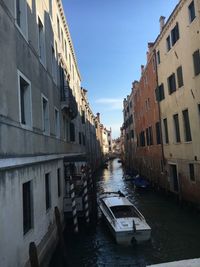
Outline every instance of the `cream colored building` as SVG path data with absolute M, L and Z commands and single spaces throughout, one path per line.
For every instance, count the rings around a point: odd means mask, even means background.
M 123 161 L 125 162 L 125 165 L 128 170 L 133 170 L 134 168 L 133 164 L 136 150 L 136 140 L 135 131 L 134 126 L 135 128 L 134 121 L 134 89 L 136 85 L 137 87 L 138 82 L 136 81 L 132 83 L 132 87 L 130 95 L 129 95 L 124 99 L 123 104 L 123 112 L 124 122 L 123 126 L 124 132 L 124 152 L 125 152 Z
M 180 0 L 166 23 L 164 23 L 164 17 L 160 17 L 161 31 L 155 43 L 155 47 L 157 58 L 158 82 L 159 89 L 161 117 L 164 148 L 164 154 L 166 161 L 165 169 L 168 180 L 169 189 L 181 197 L 200 204 L 200 19 L 199 15 L 200 5 L 200 0 Z

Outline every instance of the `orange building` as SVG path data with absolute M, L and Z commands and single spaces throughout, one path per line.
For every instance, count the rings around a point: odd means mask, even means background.
M 159 109 L 158 103 L 156 100 L 157 76 L 156 61 L 156 56 L 153 50 L 153 43 L 148 43 L 147 62 L 146 66 L 141 65 L 141 77 L 139 82 L 135 85 L 134 90 L 134 104 L 133 106 L 134 110 L 135 132 L 137 139 L 137 145 L 135 154 L 134 161 L 135 168 L 139 170 L 140 174 L 147 176 L 153 183 L 158 184 L 162 184 L 162 174 L 164 158 L 163 153 L 162 139 L 159 115 L 160 114 Z

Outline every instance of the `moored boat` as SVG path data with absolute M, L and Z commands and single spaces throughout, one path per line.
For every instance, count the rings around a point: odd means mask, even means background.
M 101 195 L 100 196 L 100 209 L 115 239 L 118 244 L 130 244 L 136 241 L 140 242 L 149 240 L 151 236 L 151 230 L 150 226 L 146 222 L 144 217 L 139 211 L 120 191 L 117 192 L 107 192 Z

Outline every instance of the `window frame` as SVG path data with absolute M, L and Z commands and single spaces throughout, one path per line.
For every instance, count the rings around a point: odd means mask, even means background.
M 176 72 L 177 76 L 177 82 L 178 88 L 180 88 L 184 86 L 183 73 L 182 65 L 181 65 L 177 68 Z
M 48 173 L 45 173 L 45 208 L 47 213 L 51 208 L 52 203 L 50 202 L 52 202 L 51 199 L 51 185 L 50 172 L 46 172 Z M 48 184 L 47 182 L 48 179 Z
M 188 8 L 189 22 L 190 23 L 192 23 L 195 18 L 196 18 L 195 5 L 194 0 L 192 0 L 189 5 Z M 191 8 L 193 5 L 193 11 Z M 195 12 L 194 13 L 194 14 L 191 13 Z
M 172 73 L 167 79 L 168 86 L 168 90 L 169 94 L 170 95 L 175 92 L 176 92 L 177 87 L 176 84 L 176 77 L 175 73 Z
M 187 142 L 192 142 L 192 136 L 190 124 L 189 114 L 189 110 L 187 109 L 183 109 L 185 110 L 182 110 L 183 121 L 184 133 L 184 141 Z M 185 114 L 187 114 L 188 124 L 189 125 L 186 125 L 187 123 L 185 119 L 184 114 L 184 112 L 188 112 L 186 113 Z
M 49 102 L 47 97 L 45 97 L 42 93 L 41 95 L 41 99 L 42 115 L 42 131 L 44 135 L 48 135 L 49 137 L 50 133 L 50 119 L 49 106 Z M 45 121 L 43 109 L 43 98 L 46 102 L 47 100 L 47 104 L 48 120 L 48 128 L 49 129 L 45 130 Z
M 21 71 L 17 70 L 17 77 L 18 89 L 18 93 L 19 109 L 19 121 L 22 128 L 28 129 L 32 130 L 33 125 L 32 110 L 32 92 L 31 83 L 30 81 Z M 21 108 L 21 92 L 20 81 L 20 77 L 29 85 L 28 87 L 29 93 L 30 109 L 30 122 L 31 123 L 27 124 L 22 123 Z
M 34 228 L 34 217 L 33 194 L 33 182 L 34 181 L 30 180 L 23 183 L 22 184 L 22 206 L 23 224 L 23 235 L 25 235 L 29 232 Z M 25 185 L 29 185 L 29 199 L 27 202 L 27 197 L 25 201 L 24 196 L 25 198 L 24 193 L 25 188 L 24 187 Z M 28 217 L 30 218 L 27 218 L 27 216 L 25 216 L 25 208 L 27 211 L 27 206 L 29 206 Z M 25 228 L 25 223 L 28 219 L 28 225 L 27 224 Z M 25 206 L 26 204 L 26 208 Z
M 18 23 L 17 20 L 17 0 L 15 0 L 14 6 L 15 18 L 15 25 L 21 34 L 28 43 L 28 22 L 27 7 L 27 2 L 26 0 L 19 0 L 20 4 L 21 4 L 22 1 L 24 1 L 25 6 L 24 7 L 25 11 L 24 9 L 24 13 L 23 16 L 25 20 L 24 27 L 23 29 Z M 22 13 L 21 10 L 20 8 L 20 13 Z

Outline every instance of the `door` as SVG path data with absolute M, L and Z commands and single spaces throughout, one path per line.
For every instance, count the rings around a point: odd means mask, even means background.
M 178 177 L 177 170 L 177 166 L 173 164 L 171 164 L 170 167 L 170 174 L 172 183 L 173 189 L 175 192 L 179 192 L 179 186 Z

